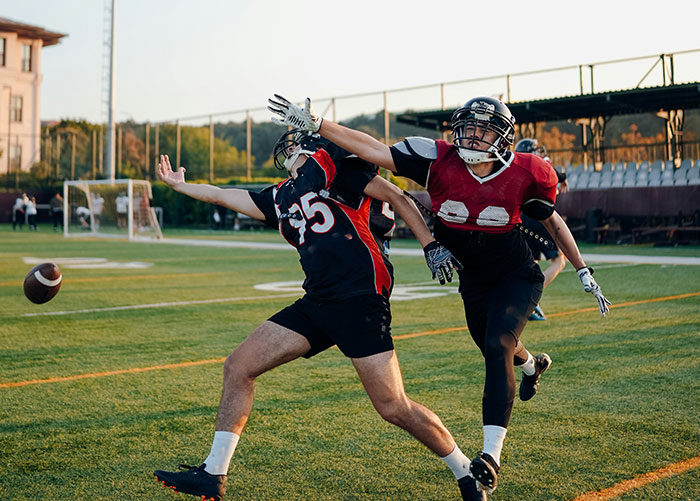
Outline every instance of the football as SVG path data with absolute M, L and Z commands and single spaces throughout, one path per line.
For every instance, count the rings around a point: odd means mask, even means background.
M 32 302 L 38 304 L 46 303 L 56 296 L 60 288 L 62 281 L 62 276 L 59 267 L 53 263 L 43 263 L 33 267 L 24 280 L 24 295 Z

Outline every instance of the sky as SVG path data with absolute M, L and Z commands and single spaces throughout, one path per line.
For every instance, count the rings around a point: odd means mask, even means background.
M 652 2 L 611 0 L 474 2 L 470 1 L 318 0 L 116 0 L 116 120 L 156 121 L 264 107 L 274 92 L 299 102 L 308 95 L 317 102 L 316 112 L 330 114 L 329 98 L 592 63 L 700 49 L 697 20 L 700 15 L 700 3 L 695 0 Z M 0 16 L 67 34 L 60 44 L 42 49 L 42 120 L 69 118 L 105 121 L 107 108 L 103 103 L 103 48 L 105 0 L 0 0 Z M 578 91 L 578 69 L 511 79 L 512 100 L 567 95 Z M 633 88 L 652 65 L 652 60 L 596 67 L 596 88 Z M 441 104 L 438 86 L 421 91 L 389 93 L 389 109 L 437 109 Z M 505 78 L 485 83 L 447 86 L 445 104 L 454 106 L 478 94 L 501 95 L 506 87 Z M 353 111 L 375 112 L 384 106 L 381 93 L 365 98 L 338 100 L 339 118 Z M 700 55 L 679 56 L 675 63 L 679 80 L 700 81 Z M 253 111 L 254 120 L 267 120 L 267 112 Z M 646 83 L 660 77 L 660 65 Z M 221 118 L 241 121 L 241 113 Z

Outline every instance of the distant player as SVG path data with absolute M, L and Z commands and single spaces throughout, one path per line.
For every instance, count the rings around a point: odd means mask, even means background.
M 211 452 L 200 467 L 184 466 L 184 471 L 173 472 L 159 470 L 154 473 L 158 480 L 178 491 L 217 500 L 225 494 L 229 463 L 251 411 L 256 377 L 276 367 L 301 357 L 308 358 L 335 345 L 351 360 L 375 408 L 385 420 L 404 429 L 442 458 L 454 473 L 464 499 L 483 499 L 469 470 L 469 460 L 459 449 L 449 431 L 431 410 L 407 398 L 390 331 L 391 315 L 389 299 L 393 284 L 393 272 L 384 250 L 385 236 L 393 224 L 391 213 L 375 203 L 377 219 L 371 218 L 373 200 L 388 202 L 406 222 L 424 247 L 429 268 L 442 282 L 452 277 L 452 257 L 448 251 L 436 243 L 412 201 L 398 188 L 376 174 L 376 168 L 328 143 L 318 150 L 318 140 L 301 131 L 291 131 L 282 136 L 275 147 L 275 163 L 288 171 L 289 179 L 256 193 L 235 189 L 224 190 L 208 185 L 185 183 L 184 168 L 173 171 L 167 156 L 162 156 L 158 168 L 158 177 L 177 191 L 200 200 L 220 205 L 263 221 L 280 231 L 283 237 L 297 249 L 305 276 L 303 297 L 273 316 L 253 331 L 229 356 L 224 365 L 224 383 Z
M 528 237 L 527 241 L 536 262 L 540 260 L 542 256 L 550 262 L 549 266 L 543 273 L 544 277 L 543 290 L 551 283 L 566 266 L 566 258 L 555 245 L 549 247 L 542 244 L 539 240 Z M 544 145 L 539 144 L 536 138 L 524 138 L 519 141 L 514 148 L 514 152 L 534 154 L 551 164 Z M 549 241 L 553 242 L 552 238 L 540 221 L 530 217 L 526 214 L 522 214 L 522 220 L 523 226 Z M 568 191 L 568 182 L 565 173 L 561 173 L 555 169 L 559 187 L 559 193 L 564 193 Z M 528 320 L 542 321 L 547 319 L 538 303 Z
M 471 463 L 470 468 L 481 492 L 491 492 L 496 488 L 501 453 L 515 397 L 514 364 L 525 372 L 520 387 L 520 399 L 527 400 L 537 392 L 540 376 L 552 362 L 545 353 L 534 358 L 518 339 L 542 293 L 543 274 L 532 258 L 523 233 L 516 228 L 522 211 L 542 221 L 577 270 L 585 291 L 595 295 L 602 315 L 608 314 L 608 303 L 585 263 L 569 230 L 554 209 L 557 179 L 551 166 L 536 156 L 510 152 L 507 148 L 513 143 L 515 119 L 505 104 L 491 97 L 474 97 L 452 115 L 453 143 L 413 136 L 391 147 L 368 135 L 313 116 L 308 98 L 302 108 L 275 94 L 268 107 L 276 116 L 275 121 L 317 133 L 367 161 L 409 178 L 426 187 L 436 214 L 435 236 L 465 267 L 459 271 L 461 293 L 470 334 L 485 358 L 486 375 L 482 404 L 484 442 L 483 450 Z

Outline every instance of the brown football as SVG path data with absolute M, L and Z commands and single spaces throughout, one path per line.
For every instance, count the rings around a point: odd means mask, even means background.
M 55 263 L 42 263 L 34 267 L 27 275 L 24 281 L 24 295 L 32 302 L 38 304 L 46 303 L 56 296 L 60 288 L 62 281 L 61 271 Z

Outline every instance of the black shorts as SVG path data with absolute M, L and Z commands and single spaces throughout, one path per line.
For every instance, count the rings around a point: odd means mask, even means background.
M 550 260 L 555 258 L 559 255 L 559 251 L 555 244 L 552 248 L 548 248 L 533 237 L 526 236 L 525 240 L 526 240 L 535 260 L 540 260 L 541 255 L 544 255 L 545 259 Z M 553 243 L 553 239 L 541 222 L 535 219 L 528 217 L 523 214 L 522 219 L 523 226 L 527 229 L 532 231 L 543 237 Z
M 394 347 L 390 329 L 391 315 L 389 301 L 381 295 L 365 295 L 352 297 L 341 301 L 323 301 L 306 295 L 268 319 L 270 321 L 294 331 L 306 337 L 312 347 L 303 357 L 309 358 L 335 345 L 349 358 L 360 358 L 392 350 Z

